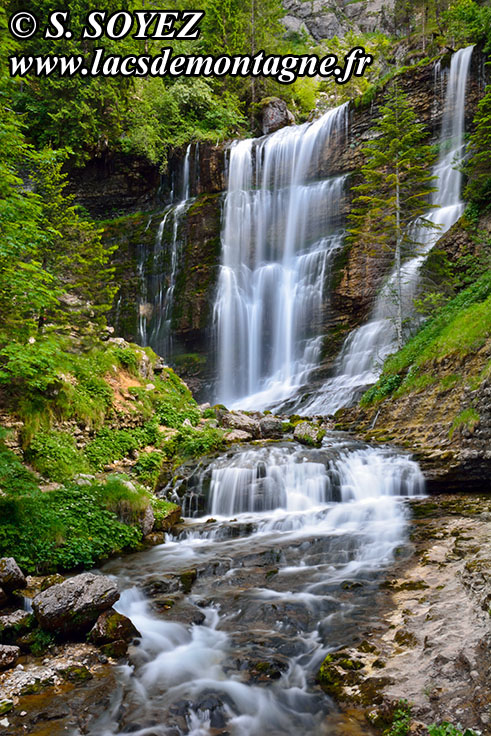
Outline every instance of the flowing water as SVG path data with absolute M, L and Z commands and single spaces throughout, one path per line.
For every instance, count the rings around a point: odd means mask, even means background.
M 343 229 L 344 177 L 319 178 L 319 158 L 324 147 L 345 145 L 348 106 L 344 105 L 329 112 L 315 123 L 283 129 L 262 139 L 238 141 L 231 147 L 222 239 L 222 259 L 215 310 L 219 372 L 218 397 L 221 402 L 246 408 L 264 408 L 293 394 L 306 380 L 319 361 L 324 295 L 331 258 L 342 247 Z
M 457 222 L 464 210 L 464 204 L 461 198 L 462 174 L 460 169 L 465 153 L 464 133 L 466 92 L 467 83 L 473 50 L 472 46 L 455 53 L 452 57 L 448 78 L 444 80 L 445 93 L 443 117 L 439 141 L 440 155 L 433 171 L 435 191 L 431 203 L 437 207 L 427 212 L 424 217 L 436 225 L 438 229 L 430 229 L 416 226 L 413 238 L 418 245 L 416 254 L 402 266 L 401 276 L 402 284 L 403 315 L 410 315 L 418 284 L 419 273 L 427 254 L 439 238 Z M 378 296 L 371 319 L 349 335 L 338 357 L 335 376 L 328 381 L 312 400 L 302 406 L 302 411 L 308 414 L 319 414 L 334 413 L 341 407 L 353 404 L 367 386 L 376 382 L 385 358 L 396 349 L 395 309 L 394 296 L 396 275 L 394 271 Z M 437 71 L 442 72 L 439 65 Z
M 291 443 L 233 451 L 218 458 L 194 478 L 195 491 L 201 492 L 208 515 L 187 519 L 178 538 L 168 538 L 163 546 L 106 565 L 104 572 L 117 575 L 124 592 L 116 608 L 130 617 L 142 635 L 139 647 L 132 647 L 129 664 L 119 668 L 119 686 L 110 709 L 93 722 L 89 733 L 95 736 L 130 734 L 149 736 L 229 734 L 233 736 L 275 736 L 327 734 L 336 706 L 319 688 L 314 678 L 326 653 L 343 644 L 363 640 L 381 571 L 405 541 L 406 514 L 403 497 L 423 493 L 424 481 L 416 463 L 390 449 L 375 449 L 333 432 L 317 451 Z M 186 596 L 186 581 L 197 578 Z
M 168 489 L 181 504 L 186 517 L 177 534 L 151 550 L 108 563 L 102 571 L 117 576 L 123 594 L 116 608 L 131 618 L 142 636 L 130 649 L 128 664 L 120 666 L 110 707 L 92 717 L 89 736 L 220 736 L 319 736 L 331 734 L 336 705 L 315 683 L 320 664 L 330 650 L 364 641 L 376 616 L 376 592 L 382 573 L 406 544 L 406 498 L 424 493 L 424 479 L 417 464 L 408 456 L 388 447 L 373 448 L 340 433 L 329 433 L 318 450 L 287 441 L 234 448 L 212 460 L 186 469 L 180 482 Z M 284 130 L 259 140 L 237 142 L 231 149 L 222 248 L 222 261 L 215 315 L 220 362 L 219 399 L 256 409 L 288 398 L 307 382 L 319 359 L 321 329 L 330 262 L 343 243 L 344 178 L 319 174 L 319 151 L 345 142 L 348 109 L 345 105 L 312 124 Z M 446 84 L 446 97 L 435 203 L 442 206 L 429 215 L 446 231 L 462 212 L 460 173 L 453 167 L 463 156 L 463 116 L 466 82 L 472 48 L 455 53 Z M 360 385 L 376 380 L 375 360 L 393 348 L 386 289 L 378 299 L 371 322 L 350 336 L 339 359 L 339 374 L 309 408 L 326 412 L 353 399 Z M 179 220 L 190 198 L 185 184 L 179 204 L 165 212 L 159 235 L 172 223 L 171 276 L 164 292 L 149 288 L 146 298 L 168 324 L 179 251 Z M 405 299 L 412 299 L 424 251 L 404 265 Z M 151 329 L 158 335 L 169 328 L 144 316 L 140 336 L 146 340 Z M 182 180 L 189 182 L 189 150 Z M 434 236 L 424 243 L 425 252 L 434 244 Z
M 175 288 L 178 274 L 180 256 L 183 243 L 182 227 L 188 210 L 193 201 L 190 195 L 190 165 L 191 143 L 187 148 L 183 163 L 182 180 L 177 202 L 169 205 L 163 214 L 151 252 L 144 245 L 139 253 L 138 272 L 141 286 L 138 310 L 138 342 L 143 346 L 149 345 L 158 353 L 169 359 L 173 352 L 171 322 Z M 199 161 L 199 149 L 196 143 L 194 162 Z M 175 198 L 173 191 L 171 199 Z

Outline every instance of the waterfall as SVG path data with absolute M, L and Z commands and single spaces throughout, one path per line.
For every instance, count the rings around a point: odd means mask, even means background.
M 191 195 L 190 166 L 191 144 L 189 144 L 184 158 L 179 199 L 167 207 L 158 228 L 152 251 L 144 245 L 139 252 L 138 271 L 140 282 L 140 298 L 138 310 L 138 342 L 144 346 L 149 345 L 159 353 L 167 357 L 172 353 L 172 345 L 171 322 L 175 288 L 178 274 L 180 256 L 183 243 L 180 229 L 187 211 L 192 201 Z M 198 144 L 196 144 L 195 159 L 195 167 L 198 154 Z M 166 272 L 166 279 L 162 276 Z M 150 219 L 147 230 L 151 223 Z
M 418 465 L 407 457 L 364 446 L 348 451 L 344 448 L 323 458 L 321 453 L 310 453 L 290 447 L 262 448 L 240 452 L 231 458 L 227 457 L 221 459 L 212 465 L 209 507 L 212 516 L 230 516 L 243 513 L 267 512 L 279 509 L 289 512 L 305 512 L 335 501 L 343 503 L 358 502 L 383 496 L 409 496 L 421 494 L 424 488 L 424 480 Z
M 167 537 L 166 543 L 133 557 L 110 561 L 103 571 L 117 574 L 123 591 L 115 609 L 131 618 L 141 635 L 138 646 L 130 649 L 130 663 L 118 669 L 118 688 L 109 707 L 98 714 L 88 728 L 91 736 L 190 734 L 194 736 L 227 732 L 235 736 L 292 735 L 316 736 L 335 732 L 326 725 L 333 701 L 320 695 L 314 679 L 325 656 L 345 642 L 360 641 L 360 633 L 373 611 L 381 571 L 403 550 L 407 537 L 407 509 L 400 496 L 412 496 L 423 492 L 423 479 L 417 463 L 389 448 L 373 448 L 337 433 L 326 436 L 321 450 L 303 447 L 295 443 L 235 451 L 214 460 L 207 509 L 219 518 L 187 519 L 178 539 Z M 179 593 L 179 581 L 192 570 L 196 579 L 190 593 Z M 253 671 L 273 666 L 277 667 L 274 677 L 256 677 Z
M 426 213 L 424 217 L 437 225 L 439 229 L 417 228 L 413 241 L 420 243 L 417 254 L 402 266 L 403 302 L 403 314 L 410 314 L 418 283 L 419 272 L 427 254 L 439 238 L 455 224 L 463 212 L 465 206 L 461 198 L 462 176 L 460 168 L 465 152 L 464 138 L 466 89 L 473 49 L 472 45 L 453 54 L 446 84 L 444 110 L 439 142 L 440 155 L 433 171 L 436 181 L 431 203 L 438 206 Z M 376 382 L 385 358 L 396 349 L 396 332 L 392 317 L 394 309 L 393 295 L 396 273 L 393 272 L 377 298 L 370 321 L 352 332 L 348 337 L 337 359 L 335 376 L 327 381 L 317 396 L 301 409 L 307 413 L 333 413 L 343 406 L 349 406 L 356 401 L 367 386 Z M 442 71 L 440 63 L 436 69 L 436 75 Z M 438 89 L 437 77 L 434 88 Z
M 228 189 L 224 207 L 224 223 L 222 235 L 222 259 L 214 315 L 218 353 L 218 398 L 229 405 L 261 408 L 288 397 L 305 383 L 318 362 L 321 344 L 320 336 L 326 277 L 333 254 L 342 247 L 342 208 L 344 193 L 344 177 L 319 178 L 319 165 L 324 149 L 345 144 L 348 106 L 344 105 L 327 113 L 315 123 L 283 129 L 262 139 L 238 141 L 230 148 Z

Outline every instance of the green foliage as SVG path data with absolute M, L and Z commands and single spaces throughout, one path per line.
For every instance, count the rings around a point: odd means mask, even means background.
M 165 442 L 162 449 L 167 457 L 173 460 L 175 464 L 179 464 L 186 459 L 212 453 L 224 449 L 225 445 L 224 440 L 224 434 L 222 430 L 206 425 L 196 430 L 192 427 L 181 427 L 176 435 Z
M 88 443 L 85 449 L 85 455 L 94 469 L 98 470 L 102 469 L 105 465 L 121 459 L 129 455 L 134 451 L 158 441 L 158 431 L 155 423 L 147 423 L 144 427 L 140 427 L 133 429 L 112 429 L 104 427 L 99 431 L 94 439 Z
M 411 722 L 411 708 L 406 700 L 400 700 L 398 706 L 394 713 L 393 720 L 390 728 L 384 731 L 384 736 L 406 736 L 408 735 Z
M 438 725 L 435 724 L 428 726 L 428 730 L 429 736 L 477 736 L 476 732 L 470 729 L 463 730 L 459 727 L 456 727 L 451 724 L 447 722 L 443 722 L 442 724 Z
M 412 224 L 417 218 L 418 228 L 433 227 L 432 223 L 422 217 L 429 207 L 428 198 L 432 191 L 434 178 L 431 173 L 432 153 L 430 147 L 423 144 L 427 132 L 416 116 L 407 96 L 401 92 L 396 81 L 389 90 L 380 111 L 380 116 L 372 130 L 372 138 L 362 149 L 366 161 L 361 170 L 363 179 L 361 184 L 353 188 L 355 196 L 349 218 L 349 242 L 365 248 L 369 256 L 379 255 L 387 249 L 395 253 L 396 281 L 394 299 L 397 313 L 395 318 L 399 347 L 402 347 L 402 329 L 403 325 L 401 264 L 404 257 L 413 251 L 419 244 L 414 240 Z
M 162 451 L 151 451 L 153 452 L 142 453 L 133 469 L 138 478 L 139 482 L 154 489 L 157 483 L 164 458 Z
M 3 494 L 8 493 L 12 494 L 27 493 L 32 493 L 38 489 L 38 484 L 33 473 L 26 468 L 15 454 L 5 446 L 4 441 L 7 433 L 4 429 L 0 427 L 0 489 Z
M 91 567 L 99 561 L 125 549 L 134 549 L 141 540 L 141 529 L 123 524 L 109 507 L 114 506 L 116 488 L 119 484 L 119 502 L 132 494 L 120 479 L 115 479 L 107 486 L 100 481 L 88 486 L 69 485 L 58 490 L 44 493 L 36 491 L 24 494 L 10 494 L 0 498 L 0 555 L 14 556 L 22 568 L 29 573 L 42 573 L 78 567 Z
M 456 430 L 463 426 L 464 426 L 472 430 L 480 421 L 480 417 L 477 411 L 472 407 L 471 407 L 464 410 L 457 415 L 454 420 L 451 427 L 449 435 L 451 440 Z
M 89 464 L 77 448 L 74 440 L 71 435 L 61 432 L 40 432 L 35 435 L 26 454 L 27 458 L 39 473 L 50 480 L 58 482 L 64 482 L 72 478 L 77 473 L 87 472 L 90 468 Z
M 487 210 L 491 199 L 491 86 L 487 86 L 485 95 L 479 103 L 474 123 L 475 129 L 470 139 L 468 151 L 469 155 L 465 170 L 469 178 L 465 192 L 466 196 L 476 204 L 479 209 Z
M 457 0 L 451 3 L 447 11 L 443 13 L 442 19 L 446 37 L 452 38 L 456 46 L 463 46 L 472 43 L 478 43 L 484 41 L 491 42 L 491 8 L 486 4 L 481 4 L 473 0 Z
M 362 404 L 367 405 L 380 400 L 402 387 L 409 387 L 418 375 L 425 372 L 427 364 L 435 360 L 441 360 L 452 354 L 464 356 L 479 349 L 489 337 L 491 330 L 491 271 L 487 271 L 478 281 L 462 291 L 447 304 L 437 311 L 434 317 L 428 320 L 400 351 L 389 357 L 385 362 L 383 373 L 377 384 L 366 392 L 362 399 Z

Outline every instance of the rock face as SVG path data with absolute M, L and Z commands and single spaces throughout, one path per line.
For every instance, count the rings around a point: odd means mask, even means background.
M 263 136 L 276 131 L 283 127 L 294 124 L 295 120 L 293 115 L 288 109 L 285 101 L 276 97 L 271 97 L 264 100 L 260 103 L 261 109 L 261 124 Z
M 16 646 L 12 646 L 0 645 L 0 670 L 4 670 L 12 667 L 15 665 L 20 654 L 20 649 Z
M 128 642 L 135 638 L 140 637 L 141 635 L 130 620 L 125 616 L 116 612 L 112 608 L 101 614 L 89 634 L 89 640 L 96 645 L 102 645 L 117 641 L 123 641 Z
M 346 31 L 353 30 L 357 32 L 370 32 L 379 31 L 393 33 L 395 26 L 394 9 L 396 0 L 315 0 L 308 2 L 301 0 L 282 0 L 286 13 L 283 22 L 288 31 L 296 33 L 308 32 L 316 41 L 345 35 Z
M 0 585 L 4 591 L 9 592 L 13 590 L 23 588 L 26 584 L 26 579 L 16 562 L 14 558 L 10 557 L 11 558 L 0 558 Z
M 119 593 L 115 584 L 110 578 L 90 573 L 83 573 L 51 587 L 36 596 L 32 604 L 35 615 L 41 627 L 49 631 L 65 636 L 71 634 L 80 634 L 90 629 L 101 613 L 110 608 L 119 598 Z

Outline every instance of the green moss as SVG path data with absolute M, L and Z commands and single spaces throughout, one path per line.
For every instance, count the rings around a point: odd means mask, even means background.
M 471 430 L 472 430 L 478 425 L 480 421 L 480 417 L 478 413 L 474 408 L 471 407 L 464 410 L 454 418 L 449 434 L 451 440 L 456 430 L 464 426 Z

